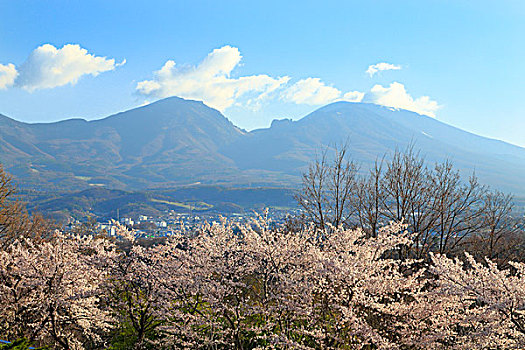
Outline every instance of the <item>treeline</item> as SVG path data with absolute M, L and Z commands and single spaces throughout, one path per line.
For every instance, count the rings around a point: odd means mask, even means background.
M 301 221 L 296 219 L 295 224 L 314 222 L 319 229 L 327 229 L 328 225 L 335 227 L 359 228 L 372 237 L 376 236 L 379 229 L 391 222 L 401 222 L 407 225 L 407 230 L 416 234 L 412 244 L 405 253 L 414 258 L 427 258 L 430 252 L 452 255 L 461 255 L 466 251 L 479 258 L 487 257 L 502 263 L 512 260 L 525 260 L 525 234 L 523 224 L 523 213 L 513 213 L 513 197 L 479 183 L 474 173 L 465 181 L 450 161 L 428 165 L 422 157 L 409 146 L 405 152 L 396 151 L 389 160 L 380 160 L 364 175 L 358 174 L 358 165 L 346 159 L 347 149 L 341 146 L 331 154 L 324 152 L 320 158 L 311 164 L 309 169 L 303 176 L 303 185 L 297 199 L 305 214 Z
M 274 227 L 264 215 L 250 223 L 223 222 L 186 231 L 159 244 L 146 246 L 135 240 L 133 233 L 122 227 L 117 241 L 85 232 L 63 234 L 27 216 L 22 206 L 10 200 L 13 189 L 7 176 L 3 177 L 7 194 L 0 201 L 2 235 L 0 256 L 0 339 L 15 341 L 23 348 L 29 345 L 58 349 L 512 349 L 525 348 L 525 263 L 506 261 L 502 263 L 460 252 L 463 243 L 457 243 L 440 252 L 439 234 L 428 228 L 431 245 L 421 254 L 422 235 L 409 220 L 410 214 L 390 219 L 399 210 L 381 207 L 394 202 L 374 194 L 365 200 L 355 195 L 371 186 L 377 189 L 376 193 L 387 193 L 388 172 L 394 163 L 418 158 L 409 152 L 386 164 L 377 187 L 372 176 L 360 178 L 354 172 L 352 164 L 343 160 L 340 176 L 336 166 L 326 166 L 322 183 L 321 219 L 312 211 L 311 221 Z M 377 218 L 361 223 L 354 203 L 379 203 L 374 207 Z M 457 218 L 472 217 L 477 221 L 487 215 L 483 199 Z M 466 234 L 452 235 L 450 239 L 466 243 L 488 227 L 477 224 Z M 476 198 L 487 198 L 488 191 L 480 186 L 476 191 Z M 472 188 L 472 183 L 458 183 L 456 190 Z M 414 219 L 424 217 L 422 210 L 412 210 Z M 315 164 L 304 179 L 315 178 Z M 434 171 L 422 167 L 427 176 Z M 312 201 L 309 195 L 299 199 Z

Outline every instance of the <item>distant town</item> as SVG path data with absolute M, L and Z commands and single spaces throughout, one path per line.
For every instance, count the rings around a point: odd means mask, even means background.
M 190 229 L 206 223 L 211 224 L 219 223 L 223 220 L 231 220 L 241 223 L 248 222 L 254 219 L 259 215 L 264 215 L 264 213 L 255 211 L 244 213 L 233 213 L 229 214 L 211 213 L 183 213 L 172 210 L 166 210 L 164 214 L 160 216 L 139 215 L 135 217 L 126 216 L 122 217 L 109 218 L 92 219 L 90 223 L 96 231 L 96 233 L 115 237 L 118 230 L 118 225 L 123 225 L 134 232 L 137 238 L 148 238 L 167 237 L 181 232 L 181 228 Z M 300 209 L 291 210 L 273 209 L 268 209 L 268 216 L 275 225 L 286 223 L 287 218 L 301 213 Z M 74 232 L 89 223 L 74 218 L 70 218 L 69 222 L 62 227 L 65 232 Z

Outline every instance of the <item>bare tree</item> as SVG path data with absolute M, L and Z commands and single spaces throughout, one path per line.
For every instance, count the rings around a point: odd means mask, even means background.
M 383 183 L 385 194 L 384 200 L 385 214 L 388 219 L 395 221 L 400 221 L 407 220 L 409 216 L 412 216 L 412 221 L 415 221 L 417 213 L 416 207 L 426 201 L 426 194 L 424 190 L 425 185 L 426 169 L 424 165 L 424 160 L 418 153 L 414 152 L 411 145 L 404 153 L 396 150 L 391 160 L 387 165 Z
M 15 187 L 12 182 L 12 178 L 4 171 L 2 166 L 0 164 L 0 238 L 4 237 L 12 224 L 13 218 L 15 213 L 19 211 L 18 205 L 12 202 L 11 199 L 15 192 Z
M 408 253 L 421 257 L 427 250 L 428 244 L 426 241 L 434 223 L 435 214 L 431 205 L 431 200 L 433 193 L 428 181 L 430 172 L 425 165 L 424 159 L 418 152 L 414 151 L 413 145 L 409 145 L 403 153 L 397 149 L 388 163 L 386 172 L 382 180 L 382 186 L 384 193 L 382 207 L 386 221 L 391 221 L 402 222 L 408 225 L 407 229 L 416 235 L 411 249 Z
M 326 153 L 323 153 L 321 157 L 317 159 L 314 163 L 309 166 L 307 173 L 303 174 L 301 192 L 296 195 L 296 198 L 299 204 L 304 210 L 308 219 L 313 222 L 319 227 L 325 229 L 325 213 L 327 205 L 326 200 L 326 195 L 327 167 Z
M 436 166 L 432 176 L 431 189 L 434 194 L 433 203 L 433 209 L 436 214 L 436 222 L 434 230 L 434 245 L 432 250 L 442 253 L 451 253 L 458 249 L 467 237 L 479 230 L 482 226 L 481 218 L 483 213 L 483 196 L 486 192 L 487 188 L 479 183 L 475 174 L 471 175 L 467 183 L 462 183 L 459 172 L 454 171 L 451 163 L 447 162 Z
M 403 222 L 414 236 L 413 244 L 403 254 L 425 259 L 430 251 L 455 255 L 466 250 L 474 253 L 476 249 L 491 258 L 502 258 L 503 253 L 510 256 L 508 246 L 517 240 L 517 226 L 510 214 L 512 210 L 512 198 L 497 191 L 491 191 L 485 186 L 480 184 L 474 173 L 467 181 L 462 179 L 459 173 L 448 160 L 430 167 L 425 162 L 424 158 L 410 144 L 404 152 L 396 150 L 389 161 L 377 161 L 366 175 L 357 177 L 355 164 L 346 160 L 347 147 L 336 149 L 334 158 L 329 160 L 326 149 L 319 159 L 312 163 L 307 173 L 303 177 L 303 188 L 297 198 L 304 211 L 307 219 L 323 229 L 329 224 L 336 226 L 359 227 L 365 231 L 369 237 L 377 237 L 378 228 L 390 222 Z
M 347 145 L 335 148 L 333 158 L 329 159 L 327 150 L 324 150 L 320 158 L 311 164 L 307 173 L 303 174 L 302 190 L 297 194 L 296 199 L 305 212 L 309 220 L 316 224 L 319 228 L 324 229 L 330 224 L 335 227 L 348 224 L 352 213 L 351 197 L 355 191 L 356 181 L 356 168 L 355 164 L 347 159 Z
M 36 215 L 30 216 L 22 202 L 15 197 L 16 191 L 16 187 L 13 182 L 11 176 L 4 171 L 0 163 L 0 248 L 11 243 L 17 237 L 26 236 L 24 237 L 40 238 L 48 232 L 51 225 L 49 221 L 45 220 L 41 215 Z
M 360 177 L 357 181 L 355 196 L 352 197 L 353 201 L 352 203 L 355 209 L 355 221 L 357 221 L 357 225 L 365 231 L 369 237 L 377 237 L 378 232 L 383 223 L 383 208 L 385 193 L 383 186 L 382 171 L 383 161 L 380 162 L 376 161 L 373 168 L 372 168 L 367 176 Z
M 479 258 L 484 257 L 494 260 L 501 264 L 505 264 L 510 260 L 516 260 L 522 258 L 517 250 L 523 238 L 516 220 L 512 215 L 513 209 L 513 197 L 510 195 L 497 191 L 487 191 L 483 198 L 484 205 L 481 220 L 482 227 L 472 235 L 467 243 L 468 245 L 467 249 L 473 254 Z

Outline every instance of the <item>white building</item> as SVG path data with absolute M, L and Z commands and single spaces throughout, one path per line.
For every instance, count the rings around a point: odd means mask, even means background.
M 107 223 L 100 223 L 98 226 L 98 227 L 100 231 L 104 231 L 110 236 L 115 236 L 116 234 L 116 228 L 114 224 L 110 222 Z
M 127 218 L 127 217 L 125 218 L 121 218 L 120 222 L 123 224 L 133 226 L 134 224 L 134 220 L 133 222 L 132 218 Z

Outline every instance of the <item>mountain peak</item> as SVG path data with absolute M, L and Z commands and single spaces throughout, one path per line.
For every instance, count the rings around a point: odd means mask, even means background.
M 293 122 L 291 118 L 285 118 L 281 119 L 276 119 L 272 120 L 270 128 L 276 127 L 280 127 L 284 126 L 291 125 Z
M 206 105 L 203 101 L 190 99 L 185 99 L 180 97 L 174 96 L 170 96 L 172 97 L 163 98 L 136 108 L 150 109 L 175 108 L 187 108 L 191 107 L 196 108 L 201 108 L 215 111 L 217 113 L 221 113 L 213 108 Z

